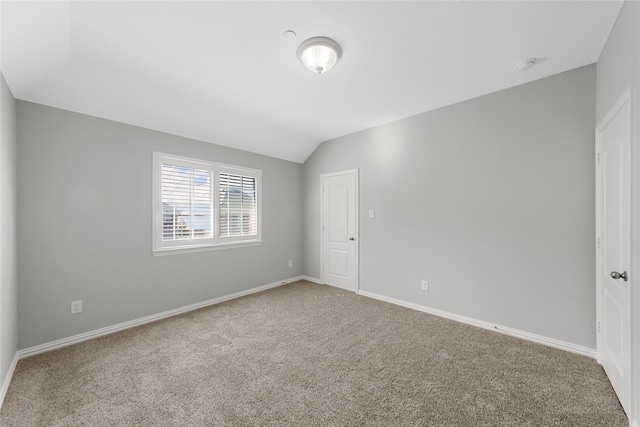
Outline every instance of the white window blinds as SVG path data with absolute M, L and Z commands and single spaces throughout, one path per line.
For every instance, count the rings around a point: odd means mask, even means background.
M 153 199 L 154 209 L 153 252 L 158 252 L 181 249 L 185 251 L 189 249 L 230 245 L 259 243 L 261 235 L 260 204 L 261 171 L 252 169 L 232 166 L 160 153 L 154 153 L 154 162 Z
M 211 187 L 211 171 L 162 163 L 162 194 L 163 228 L 162 237 L 163 241 L 186 239 L 192 240 L 212 237 L 213 228 L 212 219 L 213 203 Z
M 245 237 L 257 235 L 257 208 L 256 185 L 256 177 L 229 173 L 220 173 L 219 178 L 219 232 L 221 238 L 232 237 Z

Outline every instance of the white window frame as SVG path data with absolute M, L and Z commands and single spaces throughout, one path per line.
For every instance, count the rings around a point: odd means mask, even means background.
M 153 152 L 152 203 L 152 251 L 154 256 L 175 254 L 234 248 L 260 245 L 262 241 L 262 214 L 262 198 L 261 193 L 262 179 L 260 170 L 230 165 L 198 159 L 158 152 Z M 213 177 L 210 181 L 213 202 L 212 207 L 213 216 L 212 227 L 212 238 L 198 239 L 197 243 L 192 240 L 176 241 L 163 241 L 162 176 L 162 163 L 201 169 L 210 171 Z M 228 173 L 256 178 L 257 218 L 257 235 L 247 236 L 221 237 L 219 229 L 219 179 L 220 173 Z

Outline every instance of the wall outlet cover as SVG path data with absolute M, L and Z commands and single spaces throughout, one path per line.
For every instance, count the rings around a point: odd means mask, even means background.
M 82 300 L 77 300 L 79 301 L 75 301 L 71 302 L 71 314 L 77 314 L 82 312 Z

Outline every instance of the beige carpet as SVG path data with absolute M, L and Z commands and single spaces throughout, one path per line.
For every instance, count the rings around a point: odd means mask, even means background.
M 19 361 L 0 415 L 1 426 L 147 426 L 160 425 L 184 426 L 267 425 L 328 426 L 356 425 L 387 426 L 413 425 L 430 426 L 628 426 L 627 420 L 600 366 L 595 360 L 381 302 L 330 287 L 299 282 Z

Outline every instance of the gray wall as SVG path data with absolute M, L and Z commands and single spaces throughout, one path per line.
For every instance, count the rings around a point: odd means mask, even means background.
M 622 8 L 610 35 L 597 63 L 597 76 L 596 93 L 597 97 L 596 108 L 596 124 L 604 117 L 613 105 L 628 87 L 637 88 L 640 81 L 640 1 L 626 1 Z
M 10 366 L 17 350 L 17 336 L 18 332 L 17 313 L 17 286 L 16 233 L 16 103 L 4 78 L 0 72 L 0 94 L 1 98 L 0 137 L 0 305 L 0 385 L 4 384 Z
M 635 133 L 635 151 L 634 155 L 636 179 L 632 180 L 632 194 L 638 195 L 638 174 L 640 170 L 640 152 L 638 152 L 640 137 L 640 121 L 638 98 L 640 90 L 640 3 L 636 1 L 626 1 L 622 8 L 612 31 L 597 64 L 597 124 L 602 119 L 625 90 L 630 86 L 635 96 L 635 118 L 636 122 Z M 640 282 L 636 281 L 632 286 L 631 290 L 636 306 L 634 323 L 636 332 L 632 339 L 634 347 L 634 354 L 635 368 L 631 368 L 635 373 L 635 419 L 636 423 L 640 422 L 640 339 L 637 334 L 640 330 L 640 290 L 638 286 Z M 640 225 L 640 201 L 636 197 L 634 220 L 635 227 L 634 256 L 635 264 L 631 266 L 632 271 L 640 271 L 640 262 L 638 258 L 640 251 L 638 244 Z
M 22 101 L 17 102 L 18 157 L 18 262 L 19 292 L 18 299 L 19 343 L 21 349 L 278 281 L 300 275 L 302 259 L 301 165 L 272 158 Z M 158 151 L 260 169 L 263 174 L 263 242 L 262 246 L 155 257 L 151 253 L 151 207 L 152 151 Z M 83 300 L 83 313 L 70 316 L 70 303 L 74 300 Z M 287 267 L 291 258 L 294 268 Z
M 594 183 L 595 66 L 592 65 L 322 143 L 304 164 L 304 274 L 319 279 L 320 241 L 319 174 L 359 167 L 360 173 L 360 286 L 363 290 L 580 345 L 595 349 Z M 430 280 L 430 292 L 420 290 L 420 280 Z M 375 218 L 368 218 L 368 209 L 375 209 Z

